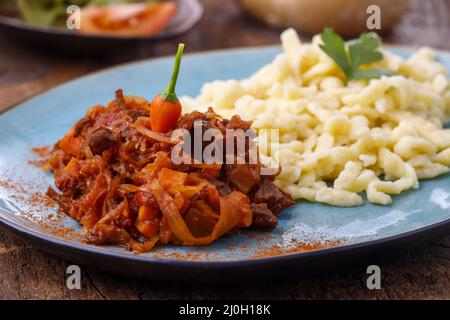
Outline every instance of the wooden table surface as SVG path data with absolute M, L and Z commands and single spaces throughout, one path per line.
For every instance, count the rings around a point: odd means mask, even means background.
M 366 286 L 366 270 L 364 266 L 352 268 L 329 275 L 313 276 L 291 282 L 282 283 L 269 280 L 262 287 L 255 285 L 240 286 L 235 283 L 229 287 L 183 286 L 172 284 L 160 284 L 108 275 L 95 270 L 82 268 L 82 290 L 67 290 L 66 285 L 66 268 L 69 262 L 37 250 L 13 238 L 0 230 L 0 299 L 196 299 L 271 299 L 337 298 L 388 299 L 420 298 L 431 299 L 450 299 L 450 237 L 403 254 L 380 265 L 382 273 L 382 290 L 368 290 Z M 205 14 L 201 22 L 190 32 L 177 38 L 159 42 L 156 46 L 142 45 L 128 52 L 112 53 L 104 57 L 94 57 L 86 55 L 69 55 L 26 47 L 0 36 L 0 111 L 42 91 L 79 76 L 109 66 L 133 60 L 172 54 L 178 42 L 182 41 L 188 44 L 188 51 L 200 51 L 221 48 L 274 44 L 278 43 L 279 30 L 272 30 L 248 18 L 240 12 L 231 0 L 204 0 Z M 392 32 L 384 37 L 385 42 L 418 46 L 423 45 L 450 50 L 450 0 L 412 0 L 412 8 Z M 303 39 L 310 38 L 304 34 Z

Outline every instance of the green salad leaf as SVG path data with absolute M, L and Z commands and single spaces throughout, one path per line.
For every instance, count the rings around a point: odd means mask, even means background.
M 57 24 L 62 24 L 61 18 L 66 15 L 66 8 L 63 0 L 39 0 L 35 1 L 25 0 L 17 0 L 17 4 L 22 18 L 26 21 L 30 23 L 42 26 L 51 26 Z
M 67 7 L 71 5 L 77 5 L 81 7 L 88 5 L 109 5 L 107 4 L 146 2 L 145 0 L 137 1 L 139 0 L 9 0 L 8 4 L 8 8 L 12 8 L 14 4 L 22 19 L 30 23 L 41 26 L 50 27 L 64 27 L 67 19 Z M 8 0 L 1 0 L 2 2 Z
M 347 45 L 344 41 L 342 37 L 337 34 L 330 28 L 326 28 L 321 35 L 321 38 L 323 42 L 320 46 L 323 51 L 334 60 L 343 72 L 346 78 L 346 81 L 362 79 L 379 78 L 384 75 L 389 76 L 396 74 L 391 71 L 377 68 L 368 69 L 360 68 L 362 66 L 379 61 L 383 59 L 382 53 L 378 50 L 381 45 L 380 39 L 374 35 L 365 33 L 361 34 L 359 38 L 351 41 Z

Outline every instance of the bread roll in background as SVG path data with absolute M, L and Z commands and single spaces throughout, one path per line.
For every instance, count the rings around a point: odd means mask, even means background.
M 409 0 L 237 0 L 242 9 L 254 17 L 270 25 L 278 27 L 293 27 L 303 32 L 314 34 L 321 32 L 326 27 L 331 27 L 338 33 L 346 37 L 351 37 L 356 36 L 362 32 L 367 31 L 367 20 L 369 16 L 366 9 L 371 5 L 378 5 L 381 10 L 381 30 L 371 30 L 382 33 L 388 31 L 401 17 L 409 8 Z

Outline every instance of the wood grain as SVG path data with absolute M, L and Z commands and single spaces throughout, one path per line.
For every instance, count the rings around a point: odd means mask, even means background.
M 404 254 L 392 260 L 380 262 L 382 273 L 382 290 L 367 290 L 365 267 L 356 267 L 328 275 L 308 276 L 294 282 L 280 283 L 267 279 L 263 287 L 257 285 L 243 286 L 236 284 L 228 287 L 184 286 L 157 283 L 108 275 L 91 269 L 82 269 L 82 290 L 68 290 L 66 286 L 66 267 L 71 263 L 35 249 L 0 230 L 0 299 L 223 299 L 308 299 L 312 298 L 327 299 L 403 299 L 408 298 L 431 299 L 450 299 L 450 237 Z M 248 18 L 230 1 L 204 0 L 205 15 L 201 22 L 189 33 L 153 46 L 143 45 L 128 52 L 112 53 L 104 57 L 92 57 L 85 55 L 67 55 L 23 46 L 0 36 L 0 111 L 42 91 L 87 73 L 109 66 L 133 60 L 171 54 L 179 41 L 187 43 L 189 52 L 233 47 L 252 46 L 278 43 L 279 31 L 267 28 L 263 25 Z M 428 1 L 414 0 L 411 9 L 390 34 L 385 35 L 385 42 L 410 45 L 424 45 L 450 50 L 450 0 L 432 0 Z M 305 40 L 309 39 L 309 35 L 302 35 Z

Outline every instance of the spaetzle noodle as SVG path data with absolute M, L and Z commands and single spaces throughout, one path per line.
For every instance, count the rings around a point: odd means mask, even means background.
M 407 60 L 383 50 L 384 59 L 372 65 L 392 71 L 397 75 L 378 79 L 351 81 L 346 85 L 340 69 L 319 47 L 321 40 L 319 36 L 314 37 L 312 43 L 302 43 L 295 31 L 290 28 L 281 34 L 283 52 L 249 78 L 242 80 L 215 81 L 204 85 L 198 98 L 183 97 L 184 112 L 211 106 L 222 116 L 229 117 L 236 113 L 248 120 L 252 120 L 254 129 L 279 129 L 280 139 L 275 148 L 263 148 L 267 152 L 261 154 L 262 158 L 277 157 L 282 170 L 276 178 L 276 184 L 295 198 L 338 206 L 356 206 L 364 204 L 360 193 L 365 191 L 369 202 L 386 205 L 392 202 L 391 196 L 419 186 L 418 179 L 429 179 L 449 172 L 450 160 L 450 129 L 444 129 L 444 125 L 450 120 L 450 91 L 448 75 L 445 67 L 437 62 L 432 48 L 421 48 Z

